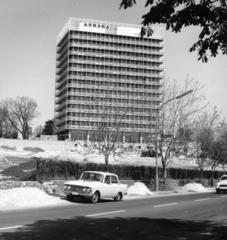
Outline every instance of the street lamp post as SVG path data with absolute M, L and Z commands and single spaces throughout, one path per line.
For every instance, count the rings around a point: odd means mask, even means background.
M 159 191 L 159 183 L 158 166 L 158 111 L 156 111 L 156 176 L 155 178 L 156 182 L 155 187 L 156 185 L 156 191 Z M 163 103 L 159 108 L 160 111 L 164 105 L 175 99 L 179 99 L 193 92 L 193 90 L 189 90 L 189 91 L 182 93 L 182 94 L 175 97 Z

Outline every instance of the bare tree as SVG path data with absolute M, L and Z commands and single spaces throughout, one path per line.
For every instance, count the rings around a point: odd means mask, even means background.
M 36 137 L 40 137 L 40 135 L 41 135 L 43 130 L 43 126 L 42 125 L 38 125 L 37 128 L 36 126 L 33 132 L 33 135 Z
M 32 120 L 40 116 L 40 114 L 38 110 L 38 106 L 36 102 L 32 99 L 31 98 L 22 96 L 22 97 L 19 96 L 15 98 L 17 99 L 8 98 L 2 101 L 1 103 L 1 107 L 3 111 L 4 116 L 5 116 L 16 130 L 22 134 L 23 139 L 28 139 L 31 131 Z
M 214 172 L 216 167 L 219 165 L 219 161 L 221 156 L 221 152 L 216 152 L 216 148 L 221 148 L 220 143 L 218 139 L 215 135 L 215 129 L 220 122 L 220 116 L 221 112 L 218 111 L 216 107 L 214 107 L 212 111 L 213 112 L 207 111 L 205 111 L 197 116 L 194 120 L 193 125 L 194 125 L 193 129 L 194 133 L 194 140 L 192 144 L 192 146 L 194 149 L 194 155 L 200 171 L 200 179 L 202 179 L 204 169 L 207 167 L 211 167 L 213 172 Z
M 182 127 L 188 128 L 195 115 L 199 112 L 206 107 L 205 100 L 205 96 L 201 92 L 203 86 L 199 85 L 198 82 L 194 82 L 193 79 L 189 80 L 187 76 L 184 85 L 180 85 L 176 80 L 173 84 L 171 82 L 167 82 L 164 86 L 163 103 L 169 102 L 165 104 L 161 110 L 161 115 L 159 115 L 158 124 L 158 130 L 157 128 L 159 138 L 158 141 L 158 149 L 160 153 L 162 164 L 163 176 L 164 184 L 167 177 L 166 167 L 167 168 L 171 158 L 174 154 L 174 149 L 179 139 L 179 132 Z M 193 90 L 192 93 L 178 100 L 167 102 L 170 100 L 183 93 L 189 90 Z
M 7 138 L 14 138 L 14 139 L 18 137 L 18 133 L 14 128 L 7 118 L 5 117 L 3 113 L 3 110 L 0 106 L 0 137 Z
M 109 166 L 109 158 L 111 154 L 115 160 L 117 156 L 121 156 L 127 152 L 132 150 L 128 145 L 123 143 L 122 131 L 124 131 L 125 117 L 128 111 L 126 106 L 120 103 L 118 107 L 116 104 L 111 104 L 111 94 L 115 88 L 111 89 L 108 86 L 107 92 L 105 98 L 105 102 L 100 102 L 99 96 L 92 96 L 91 102 L 96 106 L 92 110 L 97 117 L 98 122 L 89 127 L 92 129 L 91 133 L 89 137 L 89 141 L 83 147 L 82 151 L 84 156 L 97 152 L 103 156 L 105 160 L 106 171 L 109 171 L 108 164 Z
M 218 166 L 220 166 L 224 167 L 223 171 L 227 162 L 227 160 L 226 155 L 227 157 L 227 132 L 223 132 L 220 136 L 216 136 L 216 137 L 213 142 L 211 149 L 210 160 L 210 166 L 212 171 L 211 180 L 211 186 L 213 186 L 214 174 L 215 171 Z
M 122 127 L 123 121 L 125 114 L 126 109 L 125 111 L 124 107 L 123 110 L 121 108 L 117 109 L 112 112 L 108 111 L 108 107 L 104 106 L 102 114 L 99 122 L 95 128 L 96 128 L 91 137 L 91 141 L 92 145 L 93 148 L 99 151 L 99 153 L 103 155 L 105 159 L 106 170 L 108 170 L 109 156 L 112 155 L 114 156 L 112 157 L 119 156 L 129 149 L 122 144 L 122 140 L 120 134 Z

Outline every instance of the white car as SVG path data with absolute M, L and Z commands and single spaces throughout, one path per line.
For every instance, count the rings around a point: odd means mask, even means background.
M 227 175 L 223 175 L 219 180 L 217 184 L 216 191 L 216 193 L 220 193 L 221 191 L 226 192 L 227 192 Z
M 64 183 L 64 191 L 67 200 L 71 200 L 76 197 L 79 198 L 83 198 L 90 199 L 92 203 L 96 203 L 101 199 L 108 198 L 112 198 L 116 201 L 119 201 L 123 199 L 123 195 L 125 195 L 127 190 L 127 185 L 125 184 L 120 184 L 118 178 L 118 176 L 114 174 L 106 172 L 90 171 L 87 171 L 83 172 L 79 180 L 67 181 L 69 182 Z

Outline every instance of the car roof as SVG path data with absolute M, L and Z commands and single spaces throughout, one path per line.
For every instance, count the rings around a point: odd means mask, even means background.
M 223 175 L 220 177 L 227 177 L 227 175 Z
M 107 172 L 97 171 L 85 171 L 83 172 L 96 173 L 106 175 L 112 175 L 116 176 L 116 174 Z

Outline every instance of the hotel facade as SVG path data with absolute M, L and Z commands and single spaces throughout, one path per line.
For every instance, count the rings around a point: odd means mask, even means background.
M 55 96 L 55 112 L 56 132 L 59 140 L 88 140 L 92 133 L 97 132 L 97 127 L 103 118 L 102 106 L 105 106 L 105 112 L 106 116 L 113 116 L 113 112 L 125 112 L 122 116 L 119 131 L 119 141 L 132 142 L 138 143 L 145 142 L 155 133 L 155 126 L 160 106 L 162 102 L 164 70 L 164 29 L 157 27 L 152 28 L 153 32 L 152 37 L 147 37 L 139 38 L 141 26 L 135 25 L 86 19 L 70 18 L 57 37 Z

